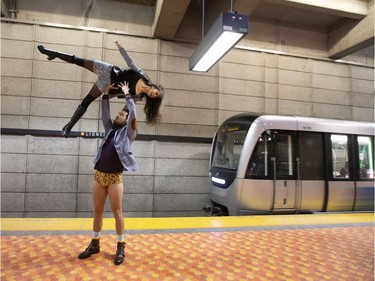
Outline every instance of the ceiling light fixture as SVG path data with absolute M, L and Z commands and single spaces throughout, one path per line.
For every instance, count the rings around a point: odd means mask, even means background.
M 206 72 L 209 70 L 234 46 L 248 33 L 248 17 L 237 13 L 233 11 L 233 0 L 231 0 L 231 13 L 226 12 L 222 12 L 210 29 L 204 37 L 195 51 L 189 59 L 189 70 L 196 71 Z M 202 27 L 204 22 L 204 2 L 203 0 Z M 202 36 L 203 34 L 203 28 L 202 29 Z

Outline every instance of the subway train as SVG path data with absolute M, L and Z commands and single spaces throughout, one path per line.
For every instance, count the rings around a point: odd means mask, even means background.
M 210 215 L 240 215 L 333 212 L 374 211 L 374 135 L 375 123 L 338 120 L 309 117 L 270 115 L 238 114 L 225 120 L 214 135 L 209 164 L 209 176 L 211 184 L 210 203 L 202 208 Z

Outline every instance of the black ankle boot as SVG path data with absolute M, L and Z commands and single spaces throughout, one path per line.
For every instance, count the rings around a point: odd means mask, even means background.
M 80 105 L 76 110 L 73 115 L 71 119 L 63 128 L 63 133 L 62 131 L 63 136 L 67 138 L 69 136 L 70 132 L 73 127 L 85 113 L 87 109 L 84 106 Z
M 56 57 L 59 58 L 64 61 L 70 63 L 74 63 L 74 55 L 69 54 L 61 52 L 59 52 L 55 50 L 47 49 L 42 45 L 38 45 L 37 47 L 39 51 L 43 54 L 47 55 L 47 59 L 50 60 L 52 60 L 56 58 Z
M 124 250 L 125 246 L 125 242 L 118 242 L 117 245 L 116 258 L 115 256 L 114 263 L 115 265 L 119 265 L 123 263 L 125 256 Z
M 78 255 L 78 258 L 81 259 L 85 259 L 89 257 L 93 254 L 96 254 L 100 252 L 100 246 L 99 239 L 92 239 L 92 240 L 89 245 L 85 250 L 85 251 Z

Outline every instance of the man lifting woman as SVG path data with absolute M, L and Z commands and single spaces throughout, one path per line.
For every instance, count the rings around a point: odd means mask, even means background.
M 144 109 L 147 122 L 152 124 L 157 122 L 160 117 L 160 108 L 163 98 L 163 89 L 160 85 L 152 83 L 149 77 L 141 68 L 137 67 L 120 44 L 114 41 L 129 68 L 123 68 L 98 60 L 85 59 L 69 54 L 46 48 L 38 44 L 38 50 L 47 56 L 48 61 L 58 58 L 64 61 L 78 65 L 87 69 L 96 74 L 98 78 L 88 94 L 77 108 L 68 124 L 63 127 L 63 135 L 67 138 L 73 127 L 83 115 L 91 103 L 103 93 L 102 104 L 102 120 L 105 131 L 105 136 L 94 159 L 95 173 L 92 188 L 92 194 L 94 211 L 92 240 L 89 245 L 77 258 L 84 259 L 100 252 L 100 239 L 103 221 L 103 216 L 106 198 L 109 197 L 111 207 L 116 223 L 117 245 L 114 264 L 119 265 L 123 263 L 125 256 L 124 223 L 122 207 L 123 190 L 122 171 L 136 171 L 138 166 L 131 147 L 136 135 L 136 110 L 134 102 L 146 98 Z M 126 104 L 112 121 L 110 115 L 109 98 L 114 96 L 125 98 Z

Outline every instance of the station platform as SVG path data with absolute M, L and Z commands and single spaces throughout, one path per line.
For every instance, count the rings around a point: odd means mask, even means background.
M 116 238 L 113 218 L 105 218 L 101 240 L 101 252 L 85 260 L 79 260 L 76 256 L 85 249 L 91 240 L 92 218 L 1 218 L 1 280 L 174 280 L 236 280 L 291 280 L 374 281 L 374 213 L 348 213 L 342 214 L 320 213 L 308 215 L 295 215 L 223 217 L 136 218 L 125 218 L 126 259 L 122 265 L 114 266 L 113 260 L 116 249 Z

